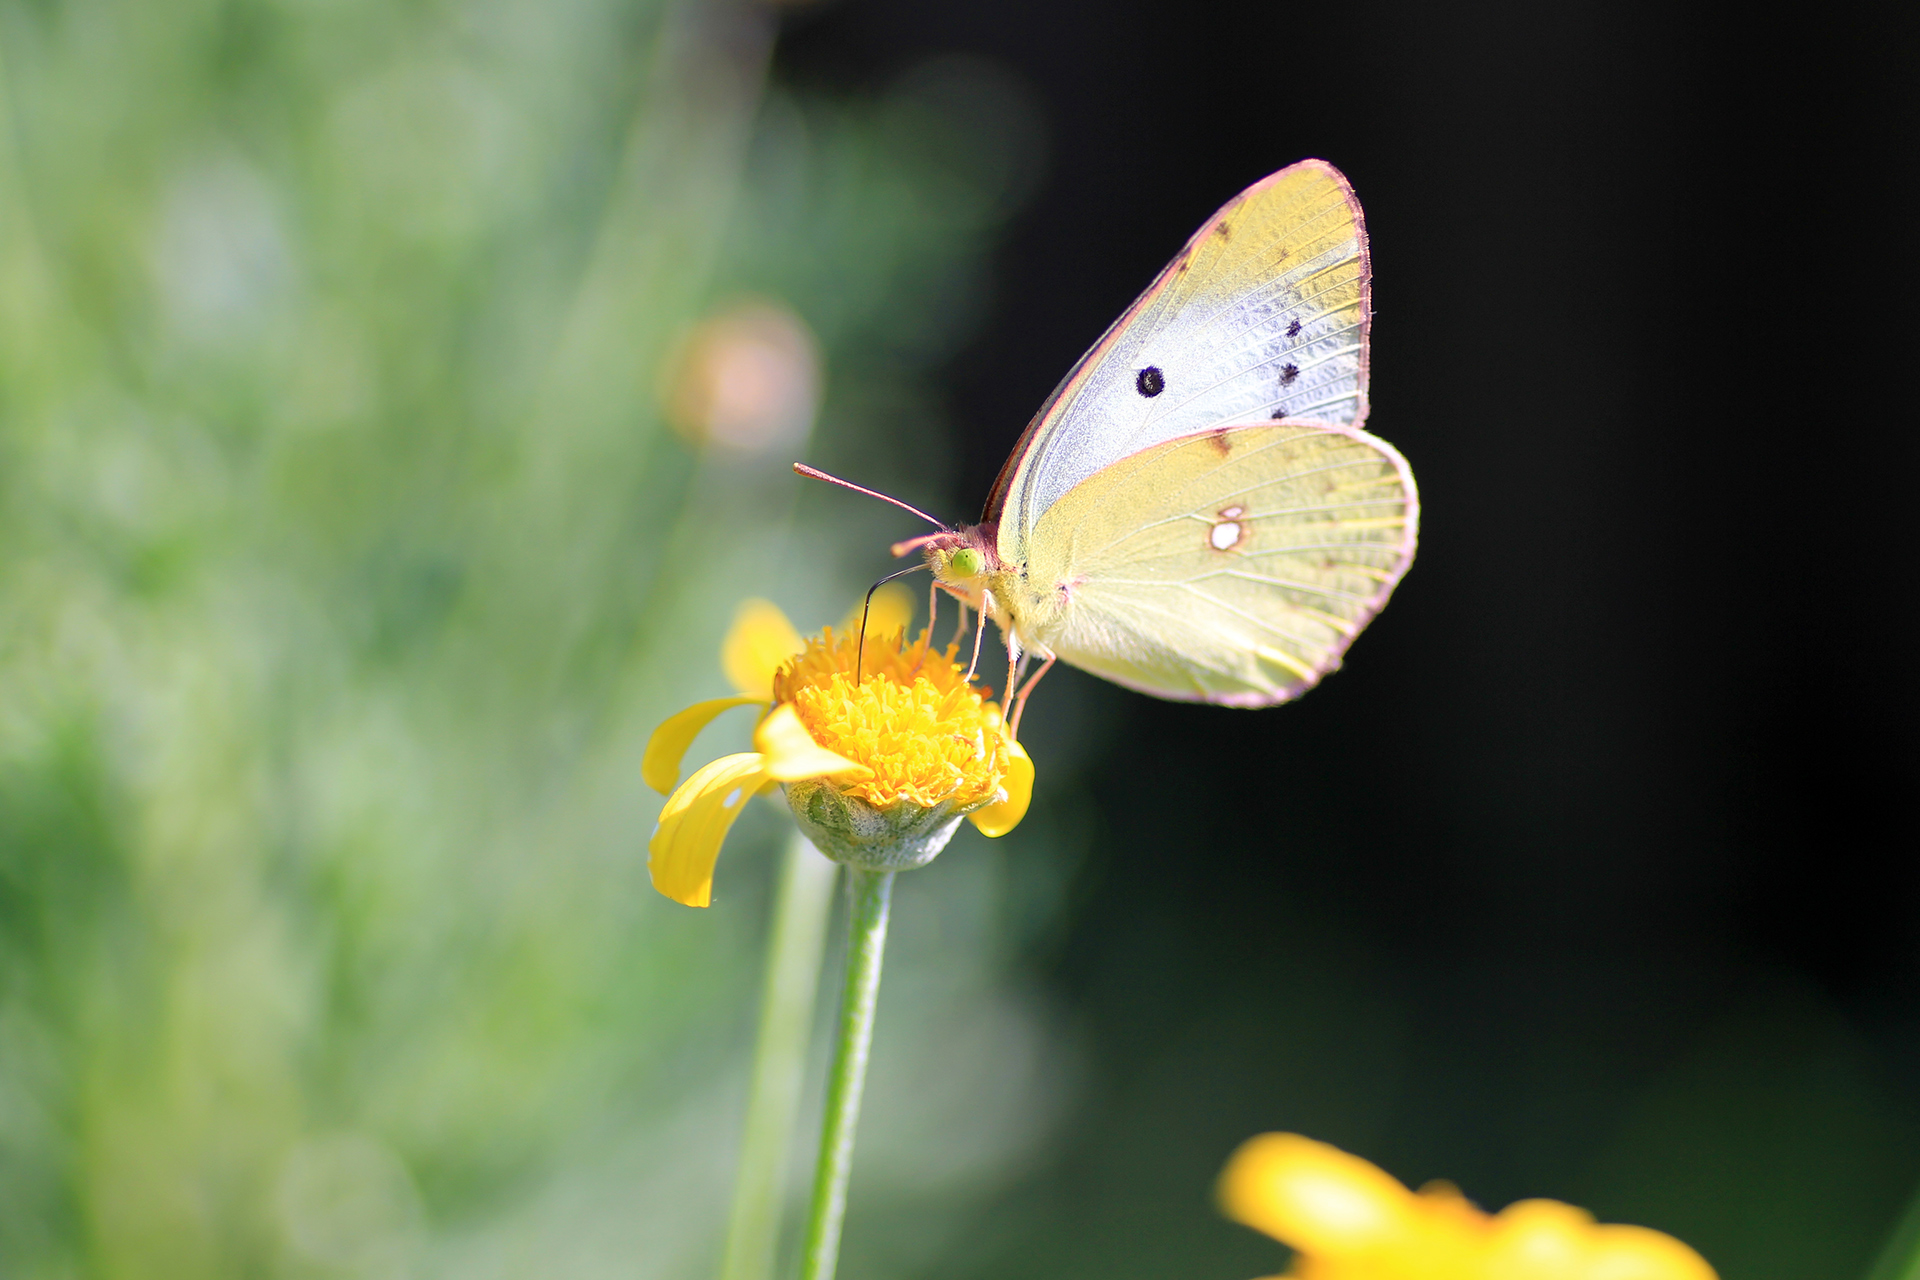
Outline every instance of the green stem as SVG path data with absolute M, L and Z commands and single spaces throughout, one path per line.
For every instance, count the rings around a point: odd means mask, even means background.
M 797 830 L 787 845 L 771 920 L 762 1003 L 739 1163 L 719 1280 L 771 1280 L 774 1271 L 791 1143 L 803 1090 L 806 1059 L 836 870 Z
M 848 868 L 849 897 L 848 960 L 839 1033 L 829 1084 L 803 1259 L 802 1280 L 832 1280 L 836 1263 L 857 1121 L 870 1046 L 886 933 L 893 872 L 872 872 Z
M 1868 1276 L 1868 1280 L 1920 1280 L 1920 1194 L 1916 1194 L 1905 1210 Z

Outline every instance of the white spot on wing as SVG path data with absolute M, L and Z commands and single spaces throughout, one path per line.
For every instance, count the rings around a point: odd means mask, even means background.
M 1224 551 L 1236 545 L 1240 536 L 1240 525 L 1232 521 L 1227 521 L 1213 526 L 1210 535 L 1210 542 L 1214 549 Z
M 1218 514 L 1223 520 L 1237 520 L 1244 512 L 1244 507 L 1236 505 L 1220 510 Z

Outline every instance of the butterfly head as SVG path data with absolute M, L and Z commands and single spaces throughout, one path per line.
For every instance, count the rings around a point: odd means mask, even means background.
M 943 531 L 894 545 L 895 556 L 918 551 L 944 590 L 976 608 L 981 607 L 983 589 L 1001 567 L 995 544 L 995 525 L 983 525 Z
M 917 540 L 927 564 L 941 583 L 964 593 L 976 592 L 983 577 L 1000 566 L 993 541 L 993 530 L 985 526 L 972 526 L 956 530 L 949 530 Z

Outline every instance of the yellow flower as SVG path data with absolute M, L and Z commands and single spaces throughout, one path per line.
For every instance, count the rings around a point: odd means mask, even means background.
M 649 845 L 649 870 L 656 890 L 688 906 L 709 905 L 713 868 L 726 833 L 750 797 L 776 785 L 785 785 L 789 806 L 803 831 L 829 858 L 876 871 L 920 866 L 942 850 L 964 816 L 989 837 L 1011 832 L 1024 815 L 1032 793 L 1033 763 L 956 661 L 957 646 L 936 652 L 926 632 L 908 644 L 903 625 L 911 611 L 902 593 L 876 595 L 863 656 L 857 655 L 857 614 L 840 629 L 803 642 L 778 608 L 762 600 L 744 603 L 722 647 L 722 665 L 740 695 L 701 702 L 671 717 L 655 731 L 643 759 L 643 777 L 655 790 L 671 793 Z M 771 706 L 754 731 L 754 750 L 713 760 L 676 788 L 681 760 L 700 730 L 726 709 L 748 705 Z
M 1221 1203 L 1228 1216 L 1273 1236 L 1297 1250 L 1289 1276 L 1304 1280 L 1715 1280 L 1715 1273 L 1695 1251 L 1672 1237 L 1647 1228 L 1596 1223 L 1586 1211 L 1551 1200 L 1525 1200 L 1490 1216 L 1469 1202 L 1451 1185 L 1435 1182 L 1416 1194 L 1376 1166 L 1331 1146 L 1296 1135 L 1274 1133 L 1250 1139 L 1231 1158 L 1220 1182 Z

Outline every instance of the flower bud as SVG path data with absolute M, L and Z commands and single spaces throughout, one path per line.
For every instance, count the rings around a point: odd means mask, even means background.
M 882 809 L 858 795 L 841 791 L 830 778 L 820 777 L 786 784 L 786 799 L 803 833 L 827 858 L 862 870 L 891 872 L 923 866 L 942 852 L 964 817 L 1007 799 L 1006 789 L 965 802 L 950 798 L 928 807 L 904 799 Z

